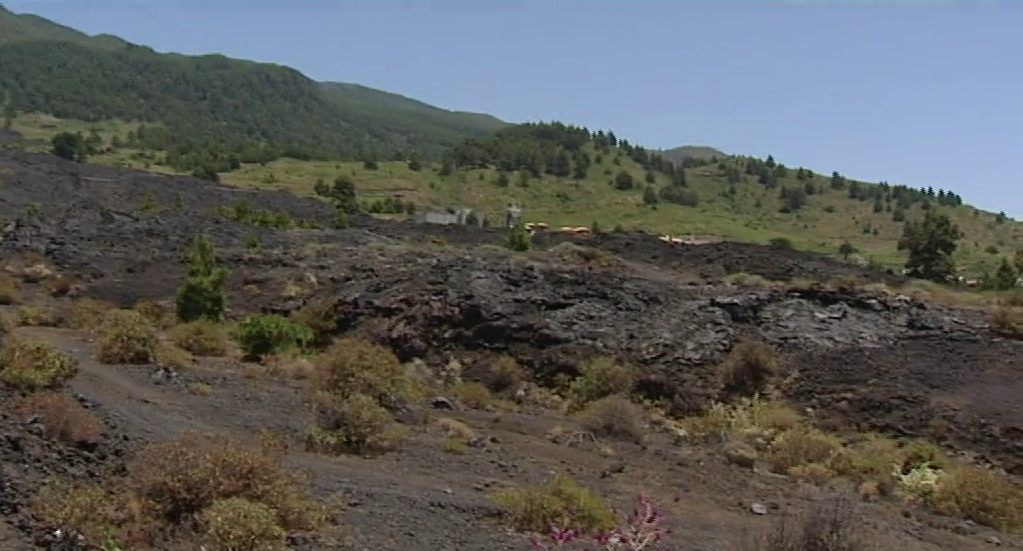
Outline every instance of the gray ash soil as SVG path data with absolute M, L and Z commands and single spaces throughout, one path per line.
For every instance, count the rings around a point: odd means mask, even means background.
M 501 249 L 501 230 L 394 223 L 357 215 L 347 230 L 270 230 L 227 220 L 215 208 L 246 196 L 254 208 L 273 208 L 328 226 L 333 210 L 322 201 L 281 192 L 241 190 L 184 177 L 67 162 L 45 154 L 0 150 L 0 258 L 17 260 L 38 253 L 76 283 L 73 293 L 129 306 L 141 298 L 169 299 L 185 273 L 180 249 L 199 230 L 210 233 L 230 267 L 229 306 L 233 315 L 256 311 L 288 312 L 315 300 L 331 312 L 331 333 L 358 332 L 390 346 L 405 360 L 420 358 L 435 366 L 457 358 L 471 375 L 474 366 L 498 353 L 511 353 L 543 380 L 575 369 L 580 359 L 595 352 L 619 355 L 642 367 L 641 391 L 670 400 L 676 413 L 696 412 L 714 397 L 714 367 L 740 337 L 756 334 L 783 352 L 795 381 L 788 397 L 841 427 L 872 428 L 896 434 L 931 437 L 1019 472 L 1023 423 L 1020 343 L 995 337 L 982 314 L 864 290 L 818 286 L 748 287 L 722 283 L 723 276 L 741 271 L 777 280 L 799 279 L 897 282 L 895 278 L 810 253 L 738 243 L 671 245 L 643 233 L 608 233 L 591 236 L 553 234 L 536 240 L 539 249 L 523 255 Z M 623 505 L 637 491 L 650 490 L 662 498 L 683 497 L 672 513 L 676 542 L 688 549 L 734 549 L 745 531 L 764 527 L 777 513 L 758 518 L 748 512 L 750 502 L 773 503 L 782 514 L 813 506 L 810 493 L 793 482 L 732 468 L 707 452 L 677 446 L 656 434 L 645 447 L 615 443 L 615 455 L 548 442 L 543 433 L 565 419 L 529 408 L 521 413 L 448 412 L 490 438 L 490 444 L 462 455 L 443 452 L 444 437 L 437 428 L 423 428 L 397 453 L 374 459 L 328 458 L 294 451 L 289 460 L 312 473 L 319 493 L 343 492 L 348 505 L 342 515 L 348 531 L 337 547 L 322 539 L 304 543 L 309 549 L 530 549 L 526 539 L 495 524 L 496 509 L 485 493 L 497 487 L 537 480 L 563 467 Z M 65 329 L 19 328 L 78 356 L 83 370 L 69 388 L 106 420 L 109 434 L 94 450 L 75 449 L 43 439 L 31 422 L 0 411 L 1 513 L 18 535 L 0 530 L 3 549 L 42 543 L 42 529 L 24 510 L 25 501 L 48 474 L 100 477 L 117 470 L 140 443 L 190 429 L 248 439 L 260 428 L 272 428 L 298 440 L 306 422 L 302 382 L 244 375 L 233 366 L 201 363 L 168 381 L 155 376 L 153 366 L 115 367 L 94 364 L 86 336 Z M 896 549 L 986 549 L 991 532 L 914 512 L 900 515 L 880 503 L 871 509 L 870 525 Z M 209 397 L 190 394 L 186 386 L 198 379 L 212 386 Z M 141 211 L 147 196 L 159 205 L 155 212 Z M 1006 548 L 1016 544 L 1010 536 L 996 535 Z M 26 213 L 33 202 L 41 206 L 38 214 Z

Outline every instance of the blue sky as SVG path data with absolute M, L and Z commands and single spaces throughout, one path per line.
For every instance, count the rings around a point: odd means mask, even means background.
M 358 83 L 403 94 L 446 108 L 490 113 L 508 121 L 557 120 L 606 129 L 649 147 L 708 144 L 732 153 L 772 156 L 787 164 L 869 180 L 952 189 L 977 206 L 1023 218 L 1023 188 L 1018 183 L 1023 151 L 1023 2 L 982 0 L 952 2 L 836 0 L 688 1 L 519 0 L 317 1 L 24 0 L 3 2 L 13 11 L 35 13 L 92 34 L 106 32 L 165 51 L 222 54 L 289 65 L 316 79 Z

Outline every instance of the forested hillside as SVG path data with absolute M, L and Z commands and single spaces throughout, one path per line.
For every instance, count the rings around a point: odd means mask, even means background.
M 0 17 L 0 99 L 4 104 L 6 119 L 27 112 L 48 113 L 60 118 L 93 121 L 114 119 L 144 124 L 126 138 L 129 147 L 167 151 L 166 164 L 182 170 L 229 170 L 244 162 L 263 162 L 284 156 L 301 159 L 436 158 L 444 148 L 468 136 L 487 134 L 504 123 L 490 116 L 447 111 L 366 87 L 336 83 L 319 84 L 291 68 L 228 58 L 220 55 L 192 56 L 160 53 L 107 36 L 92 37 L 36 16 L 14 14 L 4 9 Z

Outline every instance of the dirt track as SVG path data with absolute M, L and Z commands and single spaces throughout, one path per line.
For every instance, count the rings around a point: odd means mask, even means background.
M 358 216 L 349 230 L 269 230 L 225 220 L 214 209 L 243 193 L 221 186 L 196 191 L 197 180 L 58 161 L 47 155 L 0 151 L 0 219 L 18 222 L 0 237 L 0 254 L 11 259 L 38 252 L 81 283 L 79 294 L 131 305 L 140 298 L 169 298 L 184 272 L 178 250 L 198 230 L 210 231 L 232 269 L 229 300 L 233 314 L 256 310 L 289 311 L 315 299 L 330 306 L 337 333 L 355 331 L 390 345 L 403 359 L 422 358 L 434 365 L 455 357 L 468 367 L 496 352 L 512 353 L 542 380 L 575 368 L 579 359 L 596 351 L 624 356 L 645 370 L 640 388 L 653 397 L 670 397 L 677 413 L 698 410 L 711 398 L 714 366 L 742 335 L 756 334 L 786 354 L 798 375 L 790 397 L 842 425 L 859 425 L 905 435 L 926 435 L 1021 470 L 1020 344 L 995 338 L 981 315 L 888 295 L 842 289 L 738 287 L 721 283 L 722 276 L 743 271 L 773 278 L 888 280 L 892 278 L 812 254 L 742 244 L 670 245 L 643 234 L 552 237 L 550 251 L 516 255 L 495 247 L 503 238 L 501 231 L 386 223 Z M 320 493 L 343 492 L 347 497 L 345 549 L 530 549 L 525 539 L 496 526 L 486 489 L 538 479 L 560 466 L 622 503 L 637 491 L 657 489 L 658 497 L 684 496 L 674 515 L 677 541 L 688 549 L 736 549 L 741 534 L 772 521 L 748 513 L 750 502 L 775 503 L 785 514 L 808 506 L 808 490 L 788 480 L 758 476 L 657 436 L 645 448 L 617 443 L 614 457 L 549 442 L 542 435 L 562 419 L 537 410 L 518 413 L 456 412 L 452 414 L 495 440 L 462 456 L 443 452 L 443 435 L 435 429 L 420 432 L 397 453 L 374 459 L 335 459 L 295 452 L 290 460 L 313 473 Z M 153 366 L 115 367 L 94 364 L 85 336 L 67 330 L 19 328 L 77 356 L 83 369 L 71 386 L 109 422 L 110 438 L 94 452 L 74 452 L 40 441 L 22 420 L 0 417 L 0 437 L 27 444 L 2 453 L 5 484 L 0 486 L 0 512 L 26 533 L 34 530 L 15 509 L 45 475 L 55 472 L 99 476 L 141 442 L 191 429 L 246 439 L 266 427 L 298 439 L 307 421 L 301 382 L 247 377 L 228 364 L 200 364 L 169 381 L 157 378 Z M 895 549 L 982 549 L 991 533 L 974 527 L 948 532 L 957 522 L 920 516 L 905 518 L 878 504 L 871 523 Z M 294 216 L 328 222 L 332 211 L 321 202 L 284 194 L 245 193 L 255 207 L 285 209 Z M 213 394 L 199 397 L 186 390 L 196 379 L 210 384 Z M 155 212 L 141 212 L 137 206 L 148 193 L 162 206 Z M 621 462 L 622 473 L 602 478 L 601 473 Z M 937 417 L 955 430 L 935 433 Z M 42 206 L 38 215 L 25 214 L 30 203 Z M 245 247 L 252 235 L 259 238 L 258 250 Z M 1005 548 L 1015 541 L 999 534 Z M 309 548 L 334 548 L 321 541 Z

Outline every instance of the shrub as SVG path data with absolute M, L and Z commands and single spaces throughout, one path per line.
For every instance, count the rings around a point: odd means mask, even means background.
M 195 321 L 175 326 L 171 332 L 172 340 L 176 346 L 190 353 L 198 356 L 217 357 L 225 356 L 228 351 L 228 342 L 229 336 L 227 330 L 222 326 L 205 319 L 200 319 Z
M 309 327 L 315 335 L 315 344 L 322 346 L 327 344 L 329 334 L 336 330 L 336 324 L 333 301 L 319 299 L 310 301 L 297 310 L 291 312 L 290 319 L 299 324 Z
M 580 375 L 571 381 L 568 388 L 568 395 L 575 409 L 593 401 L 608 396 L 618 394 L 626 394 L 632 391 L 636 378 L 636 369 L 630 365 L 620 362 L 613 358 L 602 356 L 598 356 L 590 359 L 582 364 Z
M 513 251 L 522 252 L 529 250 L 532 245 L 531 237 L 529 233 L 522 224 L 516 224 L 508 230 L 505 239 L 504 246 Z
M 800 474 L 792 470 L 809 465 L 817 465 L 830 468 L 831 462 L 836 459 L 843 450 L 843 443 L 837 438 L 814 429 L 800 427 L 791 429 L 780 434 L 771 444 L 767 459 L 772 469 L 776 472 L 784 474 Z
M 582 529 L 611 529 L 614 525 L 614 512 L 608 502 L 596 492 L 579 484 L 565 473 L 559 472 L 546 482 L 527 486 L 499 489 L 492 493 L 493 500 L 506 509 L 506 520 L 518 530 L 536 533 L 545 531 L 551 526 L 569 526 Z
M 175 317 L 174 311 L 168 307 L 158 302 L 151 300 L 140 300 L 135 305 L 133 309 L 150 322 L 153 326 L 161 329 L 165 329 L 174 325 Z
M 0 312 L 0 335 L 10 332 L 12 328 L 12 324 L 2 312 Z
M 974 465 L 957 465 L 939 474 L 935 490 L 928 501 L 932 509 L 941 514 L 965 518 L 997 529 L 1010 531 L 1023 529 L 1023 488 L 1010 477 L 999 471 Z
M 799 413 L 780 401 L 766 400 L 757 396 L 750 398 L 742 398 L 735 404 L 714 403 L 703 415 L 683 419 L 680 424 L 684 430 L 693 441 L 705 443 L 732 439 L 751 442 L 759 448 L 770 442 L 780 433 L 800 426 L 803 420 Z
M 90 298 L 79 298 L 66 303 L 62 309 L 61 317 L 65 325 L 70 328 L 77 329 L 92 329 L 100 325 L 108 312 L 118 309 L 115 305 L 107 302 Z
M 1010 338 L 1019 339 L 1023 339 L 1023 311 L 1017 308 L 1002 306 L 992 311 L 990 318 L 990 325 L 993 331 L 998 334 Z
M 729 397 L 748 396 L 763 393 L 772 379 L 777 373 L 778 366 L 772 348 L 767 344 L 759 341 L 749 340 L 742 340 L 732 350 L 719 368 L 719 374 L 724 394 Z
M 21 293 L 18 287 L 18 281 L 11 274 L 4 272 L 0 272 L 0 305 L 7 305 L 16 304 L 21 301 Z
M 103 433 L 103 426 L 100 420 L 80 403 L 64 394 L 49 390 L 42 390 L 14 400 L 11 409 L 20 417 L 39 416 L 46 431 L 47 437 L 71 444 L 92 443 Z
M 552 551 L 563 548 L 566 544 L 577 543 L 589 539 L 600 548 L 608 550 L 633 551 L 642 551 L 650 549 L 671 531 L 657 526 L 663 517 L 660 512 L 655 508 L 651 499 L 643 495 L 639 495 L 636 500 L 636 505 L 628 517 L 618 518 L 614 528 L 607 530 L 595 530 L 578 526 L 571 511 L 565 511 L 565 517 L 570 521 L 564 525 L 551 525 L 545 534 L 535 536 L 530 540 L 535 548 L 542 551 Z
M 329 518 L 325 506 L 313 498 L 306 488 L 304 478 L 284 466 L 283 455 L 269 448 L 251 449 L 231 440 L 187 432 L 172 438 L 145 445 L 129 463 L 126 476 L 98 484 L 71 484 L 64 482 L 46 485 L 33 501 L 33 508 L 40 517 L 56 525 L 76 530 L 94 541 L 105 541 L 111 537 L 127 545 L 153 548 L 161 537 L 180 541 L 236 537 L 263 537 L 280 532 L 309 531 L 322 526 Z M 221 521 L 212 521 L 217 512 Z M 198 528 L 204 533 L 188 533 Z
M 18 309 L 18 324 L 24 326 L 51 327 L 58 327 L 63 325 L 63 320 L 58 310 L 54 308 L 42 307 L 23 306 Z
M 597 436 L 630 440 L 638 444 L 642 444 L 644 437 L 644 430 L 641 422 L 642 410 L 626 398 L 619 396 L 610 396 L 596 400 L 589 404 L 576 416 L 583 427 Z
M 98 331 L 96 357 L 97 361 L 108 364 L 147 364 L 154 362 L 158 341 L 157 333 L 147 320 L 135 311 L 118 310 L 109 312 Z
M 493 405 L 496 400 L 488 388 L 482 384 L 477 382 L 463 382 L 453 386 L 450 390 L 450 394 L 461 404 L 473 409 L 484 409 Z
M 491 361 L 477 378 L 484 385 L 493 392 L 498 393 L 513 391 L 519 388 L 521 384 L 529 379 L 529 374 L 514 358 L 508 355 L 501 355 Z
M 414 397 L 414 388 L 399 360 L 391 350 L 383 346 L 356 337 L 347 337 L 338 340 L 314 358 L 314 385 L 316 389 L 344 396 L 355 394 L 363 394 L 381 402 L 408 399 Z
M 257 551 L 261 550 L 272 551 L 282 548 L 286 534 L 277 522 L 275 511 L 267 504 L 240 497 L 232 497 L 217 500 L 199 514 L 199 519 L 206 541 L 218 551 Z
M 874 548 L 859 530 L 863 523 L 857 497 L 846 492 L 831 495 L 810 507 L 807 512 L 779 522 L 771 531 L 752 543 L 751 548 L 756 551 L 865 551 Z
M 25 340 L 8 336 L 0 347 L 0 379 L 7 385 L 24 390 L 37 390 L 57 387 L 76 375 L 78 370 L 78 363 L 76 359 L 44 342 Z
M 294 322 L 285 317 L 278 314 L 259 314 L 247 316 L 240 321 L 237 328 L 237 338 L 247 358 L 252 359 L 269 354 L 282 352 L 300 348 L 306 346 L 314 337 L 313 331 L 309 328 Z
M 407 434 L 407 429 L 395 421 L 391 413 L 371 397 L 364 394 L 348 394 L 344 396 L 327 392 L 317 392 L 313 400 L 315 420 L 307 435 L 307 450 L 335 454 L 348 453 L 364 455 L 382 453 L 396 449 Z

